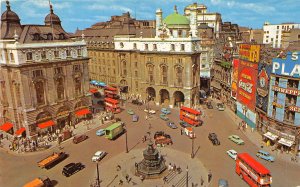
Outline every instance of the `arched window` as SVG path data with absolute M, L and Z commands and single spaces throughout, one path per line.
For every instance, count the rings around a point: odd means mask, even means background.
M 123 76 L 127 76 L 126 62 L 127 61 L 123 61 L 122 64 L 122 74 Z
M 167 67 L 165 66 L 161 66 L 161 76 L 162 84 L 168 84 L 168 83 L 167 80 L 168 82 L 167 76 L 168 78 L 167 71 Z
M 176 80 L 178 85 L 182 85 L 182 81 L 183 77 L 182 79 L 183 75 L 183 72 L 181 67 L 176 67 L 176 72 L 175 70 L 176 74 Z
M 64 99 L 64 81 L 63 77 L 60 77 L 56 79 L 56 84 L 57 98 L 60 100 Z
M 151 65 L 146 66 L 148 67 L 148 75 L 149 81 L 150 83 L 154 83 L 154 67 L 155 66 Z
M 36 95 L 37 103 L 38 105 L 42 105 L 45 104 L 44 88 L 44 83 L 41 81 L 39 81 L 35 83 L 35 87 Z
M 75 85 L 75 95 L 77 96 L 81 95 L 81 77 L 77 77 L 74 79 Z

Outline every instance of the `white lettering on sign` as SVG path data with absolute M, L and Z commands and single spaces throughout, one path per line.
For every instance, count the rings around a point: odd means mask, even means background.
M 274 72 L 280 68 L 280 64 L 277 62 L 273 62 L 272 73 L 276 73 Z
M 258 177 L 252 172 L 248 170 L 248 169 L 245 165 L 240 162 L 239 163 L 240 166 L 246 173 L 250 174 L 251 177 L 257 181 Z
M 282 63 L 281 74 L 283 75 L 287 75 L 288 77 L 289 73 L 285 72 L 285 63 Z
M 281 73 L 282 75 L 293 76 L 297 75 L 300 76 L 300 66 L 299 64 L 295 64 L 291 72 L 289 73 L 290 72 L 285 72 L 285 63 L 282 63 L 281 67 L 280 65 L 281 64 L 277 62 L 273 62 L 272 73 L 275 73 L 275 71 L 281 69 Z
M 292 55 L 291 59 L 295 61 L 298 60 L 298 52 L 293 52 Z
M 252 90 L 253 84 L 249 83 L 246 83 L 241 80 L 239 82 L 239 87 L 248 92 L 248 93 L 252 93 Z

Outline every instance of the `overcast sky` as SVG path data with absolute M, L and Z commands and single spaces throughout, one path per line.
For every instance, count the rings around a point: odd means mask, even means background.
M 174 5 L 177 5 L 178 12 L 183 14 L 184 7 L 194 2 L 205 4 L 208 8 L 208 12 L 217 12 L 221 14 L 223 22 L 228 21 L 239 24 L 241 26 L 247 26 L 253 28 L 262 28 L 263 23 L 267 21 L 273 24 L 277 24 L 285 22 L 291 22 L 300 23 L 300 0 L 216 0 L 203 0 L 199 1 L 193 0 L 50 0 L 54 8 L 54 13 L 60 17 L 63 26 L 67 32 L 74 32 L 76 28 L 83 29 L 88 27 L 97 22 L 104 21 L 108 21 L 112 15 L 120 15 L 125 12 L 129 11 L 134 18 L 141 19 L 155 19 L 155 10 L 158 8 L 162 8 L 164 17 L 173 12 Z M 49 12 L 49 4 L 48 0 L 10 0 L 11 8 L 14 11 L 18 14 L 21 20 L 21 24 L 44 24 L 44 18 Z M 6 9 L 5 0 L 1 0 L 1 15 Z

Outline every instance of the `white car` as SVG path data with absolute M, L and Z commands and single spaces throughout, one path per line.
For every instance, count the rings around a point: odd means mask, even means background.
M 150 110 L 146 109 L 143 111 L 148 113 L 149 112 L 151 114 L 155 114 L 157 112 L 155 110 L 151 110 L 150 108 Z
M 97 151 L 92 158 L 93 163 L 94 162 L 99 161 L 105 156 L 106 156 L 107 153 L 104 151 Z
M 237 156 L 237 152 L 234 150 L 228 150 L 227 153 L 232 159 L 236 160 Z

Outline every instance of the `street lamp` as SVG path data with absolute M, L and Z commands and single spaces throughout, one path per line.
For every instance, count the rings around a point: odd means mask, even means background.
M 128 146 L 127 133 L 127 128 L 125 128 L 125 139 L 126 149 L 126 153 L 130 152 L 128 150 Z M 125 124 L 124 127 L 126 127 Z
M 100 181 L 99 170 L 98 163 L 100 162 L 97 162 L 97 176 L 96 183 L 95 187 L 100 187 Z
M 188 167 L 187 165 L 186 172 L 186 187 L 188 187 Z
M 192 147 L 191 158 L 194 158 L 194 145 L 195 133 L 193 128 L 192 141 Z

